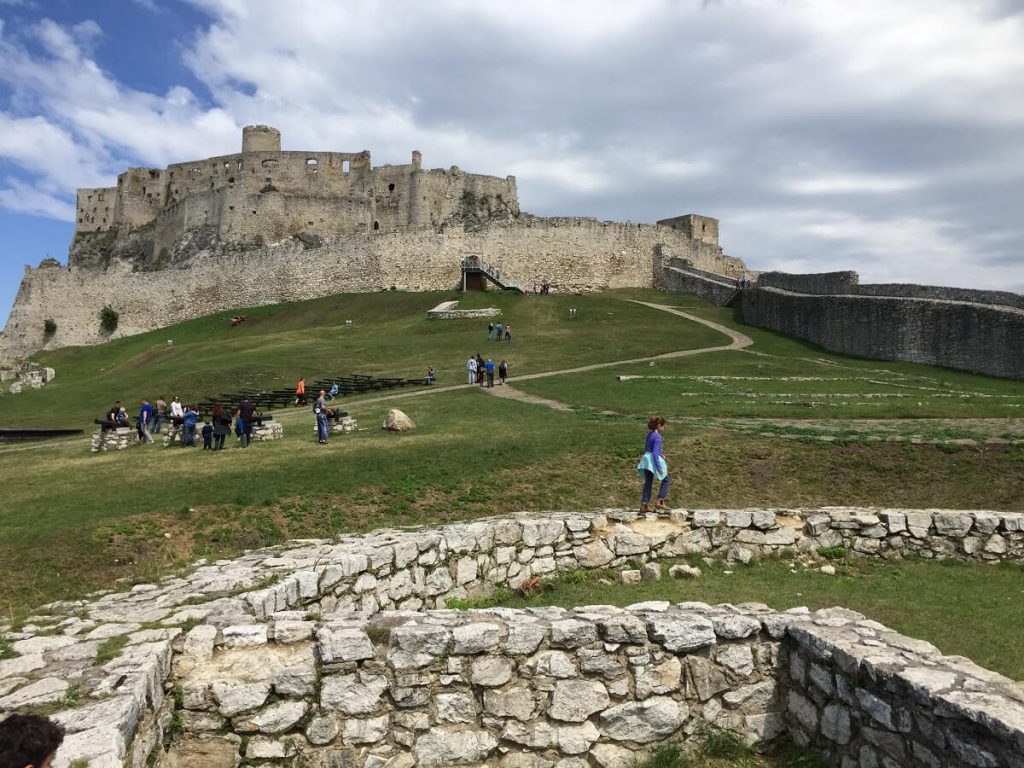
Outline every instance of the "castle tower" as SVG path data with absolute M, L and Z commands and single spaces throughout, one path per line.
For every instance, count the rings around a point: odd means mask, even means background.
M 281 152 L 281 138 L 280 131 L 272 127 L 264 125 L 251 125 L 243 127 L 242 142 L 242 153 L 261 152 Z

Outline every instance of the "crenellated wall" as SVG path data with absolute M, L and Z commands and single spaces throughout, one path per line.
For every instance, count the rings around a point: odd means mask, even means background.
M 844 610 L 774 612 L 763 605 L 717 606 L 653 602 L 618 608 L 437 611 L 447 601 L 569 570 L 609 567 L 700 552 L 741 560 L 773 551 L 845 544 L 862 553 L 894 558 L 910 552 L 988 560 L 1024 559 L 1024 515 L 1011 513 L 827 508 L 808 510 L 674 510 L 663 518 L 623 510 L 532 515 L 401 531 L 385 530 L 335 541 L 309 540 L 198 566 L 190 573 L 121 592 L 47 606 L 16 629 L 1 625 L 12 655 L 0 661 L 0 711 L 53 707 L 70 733 L 56 766 L 87 758 L 91 768 L 257 764 L 302 753 L 313 766 L 350 765 L 365 768 L 429 765 L 544 766 L 628 766 L 637 753 L 665 741 L 681 741 L 711 723 L 759 742 L 785 732 L 840 762 L 854 754 L 865 765 L 933 766 L 929 753 L 950 766 L 1011 766 L 1024 741 L 1024 695 L 1011 681 Z

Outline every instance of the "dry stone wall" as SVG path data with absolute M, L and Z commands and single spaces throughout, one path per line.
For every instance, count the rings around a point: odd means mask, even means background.
M 0 661 L 0 713 L 30 707 L 55 707 L 70 733 L 57 768 L 83 757 L 95 768 L 147 765 L 255 764 L 299 751 L 318 756 L 312 765 L 397 766 L 452 759 L 452 764 L 551 766 L 619 765 L 637 749 L 688 735 L 705 721 L 762 739 L 784 727 L 818 746 L 829 702 L 800 687 L 791 698 L 788 652 L 794 621 L 807 630 L 819 655 L 849 666 L 830 631 L 850 626 L 869 671 L 883 648 L 891 656 L 925 647 L 845 612 L 775 614 L 762 605 L 726 606 L 643 604 L 622 611 L 605 607 L 558 611 L 434 612 L 453 597 L 464 598 L 568 570 L 609 567 L 700 552 L 742 560 L 765 552 L 843 545 L 870 554 L 1024 560 L 1024 515 L 1012 513 L 827 508 L 810 510 L 675 510 L 663 517 L 620 510 L 523 516 L 404 531 L 386 530 L 335 541 L 311 540 L 214 563 L 200 562 L 192 573 L 85 600 L 51 604 L 16 629 L 1 625 L 12 655 Z M 969 672 L 976 696 L 971 717 L 936 700 L 932 708 L 971 720 L 961 739 L 997 757 L 1024 737 L 1024 704 L 1007 681 L 991 673 Z M 931 655 L 909 660 L 938 668 L 963 663 Z M 933 754 L 943 751 L 915 728 L 910 736 Z M 581 701 L 600 704 L 583 715 L 566 708 Z M 371 691 L 365 712 L 344 709 Z M 880 676 L 876 697 L 894 701 Z M 511 651 L 522 637 L 536 637 L 519 654 Z M 850 738 L 858 754 L 868 735 Z

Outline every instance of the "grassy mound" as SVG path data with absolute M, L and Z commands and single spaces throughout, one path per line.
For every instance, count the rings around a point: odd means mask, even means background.
M 683 412 L 678 378 L 651 379 L 648 392 L 616 380 L 617 373 L 681 371 L 707 379 L 734 365 L 762 372 L 757 386 L 791 388 L 812 357 L 859 370 L 871 378 L 929 377 L 971 390 L 1024 396 L 1024 385 L 920 366 L 853 360 L 746 327 L 694 298 L 640 290 L 585 296 L 470 295 L 466 306 L 499 306 L 516 333 L 512 344 L 487 343 L 485 321 L 427 321 L 425 311 L 449 295 L 392 293 L 344 296 L 250 310 L 246 324 L 232 329 L 227 312 L 95 347 L 60 350 L 39 357 L 57 369 L 57 379 L 40 390 L 0 398 L 0 425 L 88 426 L 117 397 L 131 408 L 140 397 L 178 394 L 186 401 L 243 386 L 288 387 L 298 379 L 353 372 L 417 377 L 434 364 L 441 378 L 427 396 L 387 401 L 368 396 L 341 401 L 364 429 L 320 447 L 314 441 L 312 412 L 297 408 L 276 415 L 286 427 L 284 440 L 214 454 L 157 445 L 91 456 L 85 441 L 0 447 L 0 561 L 17 565 L 0 570 L 0 611 L 11 614 L 58 597 L 76 596 L 118 581 L 147 581 L 181 564 L 304 536 L 326 536 L 393 525 L 438 522 L 525 510 L 630 506 L 639 499 L 635 468 L 649 411 L 673 416 L 664 443 L 674 472 L 671 500 L 680 507 L 840 504 L 1011 509 L 1024 508 L 1024 448 L 1016 445 L 924 445 L 850 439 L 843 431 L 834 443 L 809 438 L 843 424 L 860 429 L 864 420 L 828 418 L 833 411 L 743 398 L 725 408 L 720 398 Z M 518 382 L 519 375 L 727 343 L 724 335 L 680 317 L 631 303 L 626 297 L 687 306 L 687 310 L 738 328 L 755 339 L 750 351 L 719 353 Z M 444 385 L 464 382 L 464 359 L 475 352 L 509 360 L 512 386 L 569 403 L 569 411 L 491 395 L 475 387 L 443 391 Z M 927 424 L 952 436 L 963 423 L 997 434 L 1018 429 L 1013 421 L 985 419 L 1011 411 L 1009 398 L 981 398 L 971 417 Z M 412 434 L 386 434 L 378 429 L 388 407 L 404 408 L 419 426 Z M 922 419 L 889 420 L 886 429 L 919 431 Z M 758 420 L 728 410 L 748 399 Z M 808 439 L 775 439 L 804 429 Z

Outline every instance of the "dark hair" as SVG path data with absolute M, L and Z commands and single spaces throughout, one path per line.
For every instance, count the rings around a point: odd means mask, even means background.
M 649 430 L 656 430 L 659 426 L 663 426 L 666 422 L 664 418 L 660 416 L 652 416 L 649 420 L 647 425 Z
M 34 715 L 13 714 L 0 722 L 0 763 L 4 766 L 40 766 L 55 753 L 63 741 L 65 734 L 64 728 L 45 717 Z
M 219 418 L 223 412 L 223 408 L 221 403 L 218 400 L 214 405 L 212 413 L 212 418 Z

